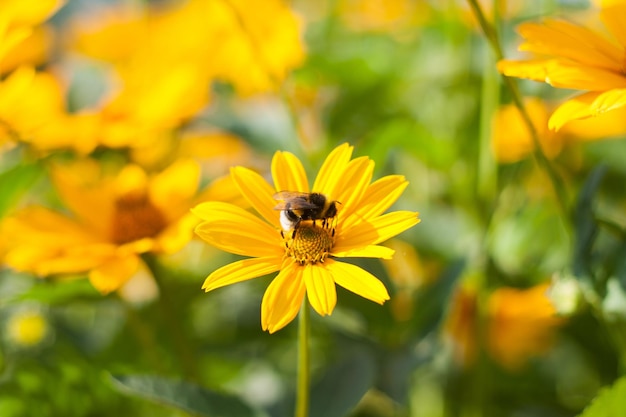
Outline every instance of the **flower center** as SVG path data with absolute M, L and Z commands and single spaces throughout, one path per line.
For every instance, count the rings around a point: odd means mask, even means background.
M 161 211 L 153 205 L 146 194 L 142 193 L 129 193 L 117 199 L 115 203 L 115 211 L 113 219 L 112 236 L 112 240 L 118 244 L 122 244 L 149 237 L 154 237 L 166 227 L 167 223 L 165 218 Z
M 328 221 L 321 225 L 309 221 L 299 223 L 298 227 L 292 232 L 282 234 L 285 241 L 286 253 L 302 265 L 307 264 L 314 264 L 318 262 L 323 262 L 330 252 L 334 244 L 334 228 Z

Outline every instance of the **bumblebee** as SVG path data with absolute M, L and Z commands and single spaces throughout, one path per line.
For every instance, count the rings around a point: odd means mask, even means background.
M 283 191 L 276 193 L 273 197 L 281 202 L 274 207 L 275 210 L 281 210 L 280 221 L 282 227 L 285 231 L 296 230 L 300 223 L 305 220 L 309 220 L 314 221 L 321 220 L 324 225 L 331 219 L 337 215 L 337 206 L 338 202 L 328 199 L 324 194 L 318 193 L 308 193 L 300 192 Z

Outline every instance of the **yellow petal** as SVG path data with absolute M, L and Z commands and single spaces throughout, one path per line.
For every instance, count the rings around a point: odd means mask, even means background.
M 371 258 L 392 259 L 393 255 L 395 251 L 387 247 L 376 245 L 370 245 L 363 247 L 352 248 L 340 245 L 334 245 L 331 255 L 335 257 L 366 257 Z
M 363 198 L 353 213 L 343 219 L 341 227 L 346 230 L 358 222 L 371 219 L 380 215 L 392 205 L 399 197 L 408 185 L 404 176 L 398 175 L 390 175 L 382 178 L 369 185 Z
M 377 303 L 382 304 L 390 298 L 386 288 L 380 280 L 368 272 L 357 266 L 342 262 L 336 262 L 331 259 L 326 261 L 326 266 L 332 275 L 336 284 L 364 298 L 368 299 Z
M 170 219 L 179 216 L 183 210 L 187 211 L 189 202 L 197 191 L 200 178 L 200 168 L 196 162 L 192 160 L 178 160 L 161 172 L 151 178 L 149 186 L 150 201 L 164 212 L 170 214 Z
M 361 200 L 370 184 L 374 168 L 374 162 L 366 157 L 361 157 L 353 160 L 348 163 L 343 173 L 337 173 L 338 179 L 335 189 L 327 191 L 328 195 L 341 203 L 341 216 L 349 216 L 354 210 L 358 208 Z
M 84 159 L 79 162 L 54 166 L 53 175 L 55 185 L 64 203 L 68 207 L 83 221 L 95 230 L 104 238 L 108 238 L 111 233 L 110 228 L 114 213 L 114 203 L 116 198 L 114 178 L 103 178 L 101 168 L 94 160 Z
M 346 143 L 345 143 L 335 148 L 327 157 L 321 167 L 316 178 L 312 190 L 320 192 L 328 192 L 328 190 L 333 190 L 340 174 L 344 171 L 352 155 L 353 147 Z
M 115 188 L 118 196 L 122 196 L 138 192 L 142 193 L 147 190 L 148 184 L 148 177 L 145 171 L 137 165 L 129 164 L 124 167 L 117 176 Z
M 199 202 L 204 201 L 220 201 L 230 203 L 242 207 L 249 207 L 249 203 L 247 201 L 239 191 L 231 175 L 224 175 L 226 176 L 219 177 L 212 181 L 200 194 L 195 201 Z
M 592 30 L 564 21 L 552 19 L 547 19 L 542 23 L 523 23 L 518 28 L 518 32 L 528 41 L 518 49 L 548 55 L 553 55 L 567 58 L 587 66 L 604 68 L 619 72 L 621 65 L 621 52 L 616 45 Z
M 277 203 L 273 196 L 277 191 L 269 185 L 265 179 L 255 172 L 249 169 L 239 166 L 231 169 L 231 175 L 235 183 L 245 198 L 256 211 L 271 224 L 279 228 L 279 211 L 273 209 Z
M 309 185 L 305 170 L 300 161 L 296 156 L 289 152 L 283 152 L 277 151 L 272 160 L 271 170 L 276 191 L 286 191 L 309 192 Z
M 626 88 L 626 77 L 621 72 L 617 72 L 610 70 L 558 61 L 551 61 L 547 68 L 547 76 L 545 81 L 552 86 L 559 88 L 565 88 L 594 91 L 603 91 L 615 88 Z
M 529 79 L 542 82 L 546 82 L 548 72 L 547 70 L 548 64 L 551 60 L 540 59 L 542 60 L 500 60 L 497 64 L 497 68 L 499 72 L 507 76 L 521 78 Z
M 282 257 L 264 257 L 258 258 L 246 259 L 234 262 L 218 269 L 209 275 L 206 279 L 202 287 L 206 292 L 228 285 L 244 281 L 266 275 L 275 272 L 281 267 Z
M 180 250 L 188 243 L 192 240 L 194 228 L 198 225 L 199 221 L 195 216 L 190 213 L 183 216 L 178 220 L 168 225 L 156 238 L 158 251 L 168 254 L 174 253 Z
M 548 122 L 548 127 L 552 130 L 558 131 L 561 127 L 571 120 L 584 119 L 592 116 L 593 112 L 590 106 L 601 93 L 595 92 L 589 92 L 575 97 L 565 102 L 554 111 Z
M 268 330 L 271 334 L 281 329 L 293 320 L 296 316 L 302 304 L 306 291 L 306 287 L 302 275 L 304 270 L 292 260 L 287 260 L 281 269 L 281 271 L 272 281 L 264 294 L 261 306 L 261 322 L 263 330 Z
M 212 245 L 228 252 L 246 256 L 262 257 L 267 256 L 280 256 L 284 254 L 284 248 L 279 231 L 245 210 L 231 204 L 219 202 L 205 202 L 192 209 L 194 214 L 204 220 L 195 230 L 196 234 Z
M 618 41 L 623 48 L 626 47 L 626 3 L 622 2 L 616 2 L 614 5 L 603 7 L 600 12 L 600 16 L 604 24 Z
M 608 91 L 601 94 L 596 98 L 592 104 L 591 109 L 594 113 L 596 115 L 604 113 L 623 107 L 626 103 L 626 89 L 614 89 Z
M 558 88 L 567 88 L 583 90 L 598 91 L 626 87 L 626 77 L 616 72 L 600 68 L 595 68 L 556 59 L 540 60 L 519 61 L 503 60 L 498 62 L 497 67 L 499 71 L 505 75 L 514 77 L 523 78 L 544 82 Z
M 97 268 L 89 272 L 89 279 L 93 286 L 103 294 L 105 294 L 118 289 L 132 277 L 138 270 L 140 263 L 139 257 L 134 254 L 129 256 L 114 256 Z
M 369 221 L 359 223 L 348 230 L 343 230 L 338 234 L 334 249 L 338 252 L 349 251 L 371 245 L 375 245 L 401 233 L 420 222 L 419 213 L 406 211 L 396 211 L 378 217 Z
M 333 312 L 337 299 L 335 284 L 333 278 L 330 273 L 323 264 L 317 264 L 315 265 L 307 265 L 304 267 L 303 276 L 306 287 L 307 295 L 313 309 L 322 316 L 329 315 Z
M 20 67 L 9 75 L 4 81 L 0 82 L 0 115 L 3 115 L 11 110 L 15 103 L 31 85 L 34 81 L 36 73 L 34 69 L 30 67 Z

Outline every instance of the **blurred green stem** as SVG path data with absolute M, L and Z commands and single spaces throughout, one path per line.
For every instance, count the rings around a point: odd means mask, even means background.
M 310 372 L 309 365 L 309 338 L 310 316 L 310 311 L 307 297 L 304 298 L 300 311 L 299 318 L 298 341 L 298 368 L 296 402 L 295 417 L 307 417 L 309 409 Z
M 513 78 L 503 75 L 502 77 L 506 86 L 510 90 L 513 101 L 520 113 L 531 135 L 534 146 L 534 156 L 541 168 L 545 170 L 554 188 L 558 203 L 565 220 L 569 220 L 568 201 L 564 184 L 562 180 L 552 165 L 543 152 L 541 147 L 538 133 L 523 102 L 522 97 L 516 82 Z M 467 0 L 482 29 L 495 55 L 497 61 L 502 60 L 504 57 L 498 35 L 493 25 L 488 22 L 477 0 Z
M 197 382 L 200 380 L 198 372 L 197 364 L 194 360 L 193 352 L 182 330 L 181 323 L 175 320 L 177 311 L 175 304 L 170 297 L 170 292 L 163 281 L 161 273 L 163 270 L 159 264 L 155 256 L 151 254 L 144 254 L 143 259 L 151 272 L 159 288 L 159 295 L 158 300 L 159 304 L 159 308 L 164 325 L 168 333 L 180 366 L 184 376 L 189 382 Z

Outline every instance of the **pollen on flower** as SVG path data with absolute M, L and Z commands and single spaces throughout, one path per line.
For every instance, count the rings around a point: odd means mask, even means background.
M 293 233 L 284 234 L 285 244 L 287 249 L 286 254 L 294 259 L 301 264 L 314 264 L 318 262 L 323 262 L 330 252 L 334 244 L 334 227 L 325 221 L 322 225 L 315 222 L 301 222 Z
M 142 193 L 128 193 L 117 199 L 115 203 L 115 210 L 112 228 L 112 238 L 115 243 L 122 244 L 148 237 L 154 237 L 160 233 L 167 225 L 166 219 L 162 212 L 151 202 L 146 194 Z

